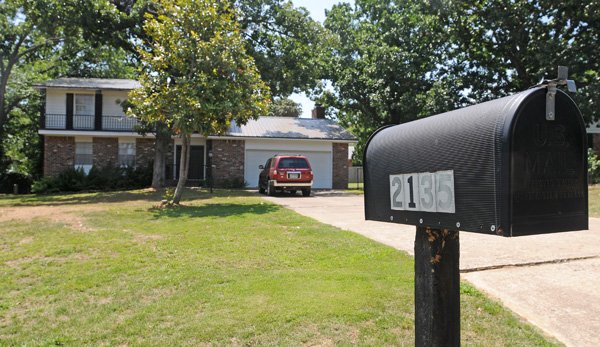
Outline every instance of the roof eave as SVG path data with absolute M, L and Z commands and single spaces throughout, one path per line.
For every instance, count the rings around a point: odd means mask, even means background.
M 295 141 L 299 140 L 320 141 L 334 142 L 345 143 L 356 143 L 359 141 L 356 139 L 349 139 L 331 138 L 299 137 L 294 138 L 286 137 L 275 137 L 255 136 L 233 135 L 210 135 L 206 138 L 211 139 L 237 139 L 242 140 L 242 139 L 273 140 L 291 140 Z

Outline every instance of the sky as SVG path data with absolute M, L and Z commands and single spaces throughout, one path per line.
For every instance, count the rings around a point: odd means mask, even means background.
M 342 1 L 336 0 L 292 0 L 296 7 L 305 7 L 309 12 L 312 18 L 318 21 L 323 22 L 325 18 L 325 9 L 330 9 L 333 5 L 338 3 L 343 2 L 353 3 L 353 0 L 346 0 Z M 293 94 L 289 97 L 296 102 L 300 103 L 302 106 L 302 117 L 311 118 L 311 112 L 314 107 L 314 103 L 307 97 L 303 94 Z

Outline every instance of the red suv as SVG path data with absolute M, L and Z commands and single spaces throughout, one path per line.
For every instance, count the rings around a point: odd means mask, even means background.
M 258 166 L 262 170 L 259 176 L 259 180 L 258 185 L 260 193 L 267 193 L 267 195 L 272 195 L 277 191 L 288 191 L 294 195 L 299 189 L 305 197 L 310 196 L 311 189 L 313 181 L 313 173 L 308 160 L 305 156 L 297 155 L 277 155 L 268 159 L 265 165 Z

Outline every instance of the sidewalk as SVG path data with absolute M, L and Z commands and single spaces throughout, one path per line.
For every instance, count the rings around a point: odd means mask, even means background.
M 600 244 L 600 219 L 590 218 L 590 231 L 571 232 L 510 238 L 464 232 L 460 233 L 461 256 L 460 261 L 461 277 L 487 293 L 524 318 L 569 346 L 600 346 Z M 314 197 L 306 198 L 284 195 L 265 198 L 270 201 L 279 204 L 324 223 L 355 232 L 413 255 L 415 226 L 368 221 L 364 221 L 363 196 L 344 193 L 317 192 Z

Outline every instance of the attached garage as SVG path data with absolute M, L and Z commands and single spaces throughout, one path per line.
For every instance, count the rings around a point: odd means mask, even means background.
M 259 165 L 264 165 L 267 159 L 277 154 L 302 155 L 307 157 L 311 165 L 314 175 L 313 188 L 322 189 L 331 189 L 333 184 L 332 176 L 333 177 L 332 142 L 314 141 L 316 142 L 302 141 L 264 140 L 246 140 L 245 151 L 244 179 L 248 183 L 248 187 L 257 188 L 259 172 Z
M 207 140 L 207 160 L 212 173 L 215 184 L 222 185 L 242 181 L 250 188 L 258 188 L 259 165 L 264 165 L 269 158 L 277 154 L 288 155 L 303 155 L 307 157 L 311 165 L 314 175 L 313 188 L 320 189 L 346 189 L 348 178 L 348 145 L 357 142 L 355 138 L 338 124 L 330 120 L 319 118 L 263 117 L 241 126 L 232 123 L 228 133 L 218 136 L 209 136 Z

